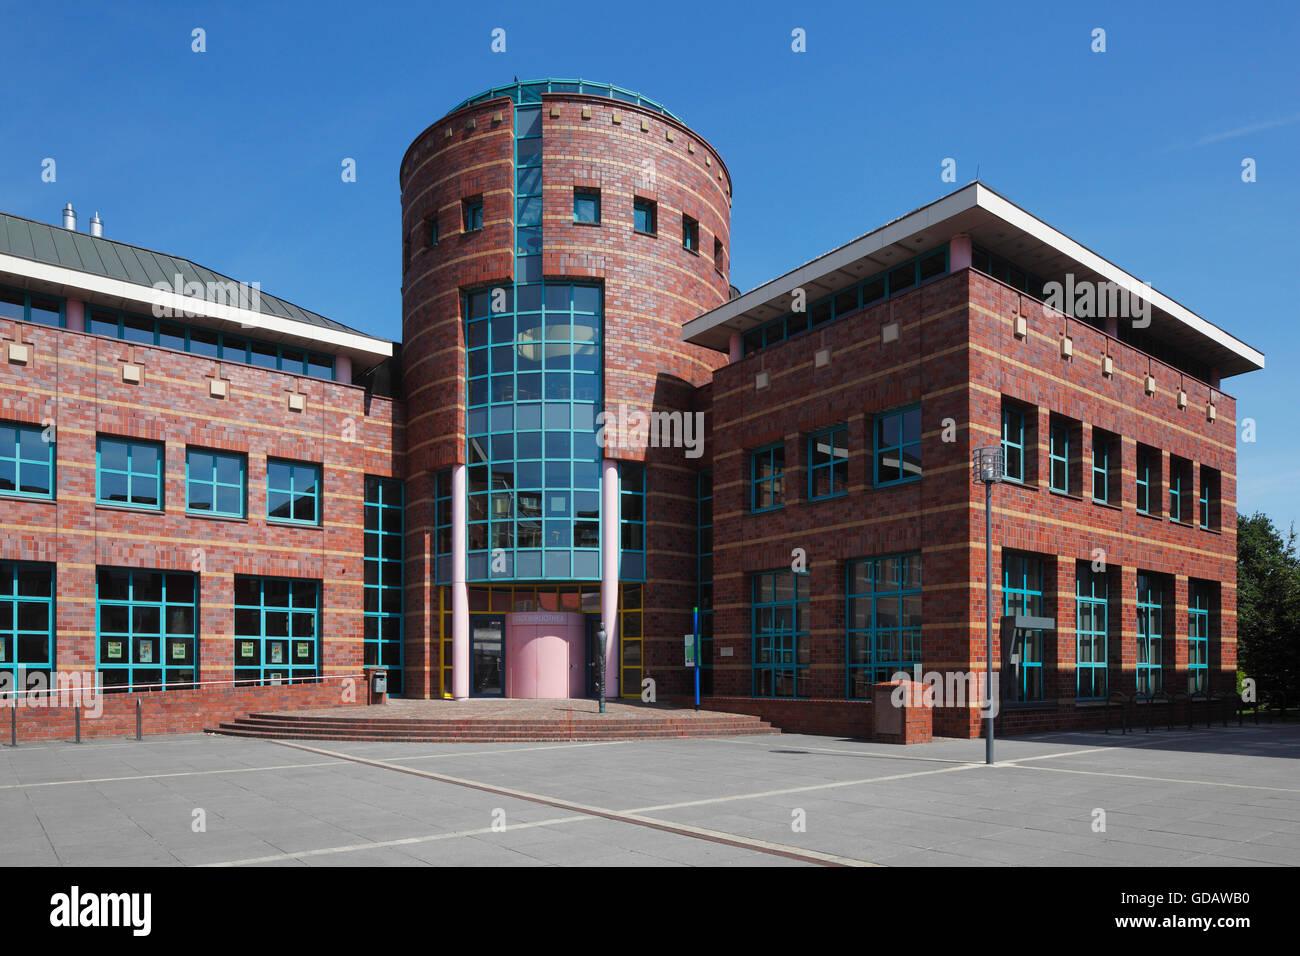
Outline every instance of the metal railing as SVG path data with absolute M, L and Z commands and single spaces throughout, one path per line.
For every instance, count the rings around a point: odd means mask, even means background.
M 112 688 L 106 690 L 100 682 L 83 686 L 78 683 L 56 681 L 56 686 L 18 691 L 0 691 L 0 707 L 9 709 L 9 746 L 18 746 L 18 712 L 23 709 L 46 711 L 55 708 L 64 709 L 68 706 L 55 703 L 23 703 L 22 700 L 38 699 L 43 696 L 62 696 L 75 698 L 71 704 L 73 719 L 74 742 L 82 743 L 81 727 L 83 704 L 88 700 L 100 703 L 114 696 L 146 693 L 155 694 L 178 690 L 224 685 L 254 688 L 296 686 L 348 680 L 362 682 L 361 692 L 366 693 L 364 673 L 339 675 L 321 675 L 277 681 L 267 681 L 243 679 L 227 679 L 161 684 L 139 684 L 120 689 Z M 144 697 L 135 696 L 135 740 L 143 740 Z

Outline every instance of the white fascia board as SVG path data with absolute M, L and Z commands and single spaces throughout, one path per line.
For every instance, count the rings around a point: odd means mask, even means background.
M 726 323 L 743 313 L 807 283 L 848 266 L 928 227 L 959 214 L 977 205 L 976 184 L 972 184 L 880 228 L 760 286 L 685 324 L 682 332 L 687 339 Z
M 351 332 L 318 326 L 235 306 L 178 295 L 174 291 L 158 289 L 65 267 L 44 263 L 0 253 L 0 272 L 139 303 L 149 308 L 149 314 L 153 314 L 153 308 L 168 309 L 178 321 L 184 321 L 184 313 L 232 322 L 246 329 L 258 329 L 377 357 L 392 357 L 392 342 Z
M 1063 254 L 1173 317 L 1195 331 L 1262 369 L 1265 362 L 1264 355 L 1151 287 L 982 185 L 975 184 L 978 191 L 978 205 L 1017 229 L 1056 249 Z

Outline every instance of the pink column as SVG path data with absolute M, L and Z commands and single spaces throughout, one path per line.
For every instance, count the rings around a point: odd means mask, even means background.
M 352 366 L 350 357 L 340 354 L 335 357 L 335 381 L 344 384 L 351 384 L 352 378 Z
M 67 330 L 81 332 L 85 330 L 85 306 L 83 301 L 72 299 L 67 299 L 65 317 Z
M 972 263 L 972 254 L 971 237 L 966 234 L 959 234 L 952 237 L 950 241 L 949 258 L 949 271 L 954 272 L 970 267 Z
M 729 344 L 729 362 L 734 363 L 740 361 L 743 356 L 742 336 L 737 330 L 730 333 Z
M 470 654 L 468 592 L 466 580 L 467 556 L 467 473 L 465 464 L 455 464 L 452 470 L 452 666 L 452 691 L 454 699 L 464 699 L 470 696 Z
M 602 619 L 606 634 L 606 665 L 605 678 L 606 696 L 610 699 L 619 695 L 618 617 L 619 551 L 620 547 L 619 504 L 619 485 L 617 463 L 611 459 L 603 459 L 602 464 L 601 540 L 602 561 L 601 602 Z

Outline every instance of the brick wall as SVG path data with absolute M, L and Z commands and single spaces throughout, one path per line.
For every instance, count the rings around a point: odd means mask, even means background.
M 140 701 L 142 734 L 196 733 L 215 728 L 221 723 L 255 712 L 366 705 L 366 686 L 358 673 L 354 686 L 348 680 L 331 680 L 320 683 L 261 687 L 212 687 L 163 693 L 113 694 L 102 696 L 102 711 L 97 717 L 83 704 L 80 726 L 82 738 L 134 737 L 136 730 L 136 700 Z M 0 705 L 0 740 L 8 743 L 13 720 L 19 745 L 36 740 L 75 740 L 76 717 L 71 702 L 65 701 L 66 706 L 24 706 Z
M 55 424 L 57 438 L 56 495 L 53 501 L 4 499 L 0 517 L 0 559 L 56 563 L 56 668 L 64 672 L 90 672 L 96 668 L 96 567 L 105 566 L 196 572 L 199 579 L 199 681 L 228 680 L 233 676 L 233 576 L 266 575 L 308 578 L 322 582 L 321 674 L 356 674 L 362 664 L 363 504 L 365 475 L 400 475 L 404 412 L 401 403 L 369 395 L 362 388 L 93 335 L 0 319 L 0 343 L 17 339 L 34 346 L 30 365 L 0 364 L 0 420 Z M 96 435 L 146 438 L 165 444 L 163 510 L 156 512 L 96 504 Z M 205 518 L 186 514 L 186 449 L 189 445 L 247 454 L 246 519 Z M 266 460 L 268 455 L 319 464 L 324 476 L 320 527 L 273 525 L 266 521 Z M 122 366 L 129 361 L 144 370 L 139 384 L 123 382 Z M 209 381 L 216 376 L 229 384 L 227 398 L 210 398 Z M 288 395 L 305 394 L 305 411 L 289 411 Z

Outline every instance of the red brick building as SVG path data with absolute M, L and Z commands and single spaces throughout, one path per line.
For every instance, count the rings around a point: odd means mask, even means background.
M 0 216 L 0 677 L 81 673 L 115 692 L 110 710 L 141 694 L 192 715 L 349 699 L 349 682 L 371 664 L 389 668 L 391 690 L 410 696 L 582 696 L 595 691 L 602 648 L 608 693 L 662 699 L 689 691 L 682 641 L 699 617 L 703 689 L 712 707 L 760 712 L 789 729 L 865 733 L 872 685 L 900 671 L 940 674 L 936 733 L 975 735 L 979 712 L 967 678 L 985 667 L 984 489 L 970 477 L 973 450 L 995 445 L 1005 456 L 992 519 L 995 610 L 1053 620 L 995 650 L 1005 732 L 1091 723 L 1108 694 L 1221 693 L 1235 678 L 1235 404 L 1219 380 L 1263 366 L 1262 355 L 981 185 L 972 184 L 742 295 L 728 284 L 731 178 L 719 153 L 660 103 L 610 85 L 552 80 L 501 87 L 467 100 L 417 136 L 401 162 L 403 335 L 400 348 L 178 259 L 69 229 Z

